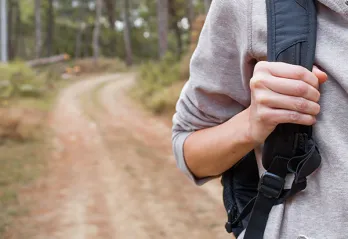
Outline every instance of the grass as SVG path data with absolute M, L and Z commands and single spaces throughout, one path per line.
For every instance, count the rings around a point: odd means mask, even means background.
M 107 81 L 100 83 L 95 87 L 93 88 L 91 92 L 85 93 L 81 95 L 80 94 L 79 100 L 80 98 L 80 103 L 82 104 L 82 108 L 86 110 L 83 111 L 84 116 L 93 121 L 95 121 L 94 117 L 93 117 L 87 109 L 88 109 L 93 106 L 95 108 L 99 110 L 102 110 L 103 108 L 102 104 L 100 102 L 98 97 L 99 97 L 100 90 L 101 90 L 109 84 L 111 83 L 110 81 Z
M 130 95 L 138 101 L 148 109 L 157 114 L 162 114 L 173 108 L 180 92 L 173 90 L 178 88 L 177 86 L 182 84 L 180 68 L 180 65 L 173 56 L 167 55 L 162 61 L 158 62 L 148 62 L 144 64 L 140 67 L 135 86 L 130 90 Z
M 45 161 L 42 152 L 44 150 L 43 145 L 44 145 L 43 140 L 22 142 L 20 143 L 16 141 L 7 140 L 0 145 L 0 162 L 1 166 L 0 177 L 0 238 L 3 238 L 6 231 L 10 226 L 14 219 L 18 216 L 26 215 L 27 211 L 26 205 L 21 205 L 19 198 L 19 192 L 23 186 L 28 185 L 31 183 L 41 175 L 45 168 Z
M 130 92 L 130 96 L 142 104 L 147 109 L 156 114 L 162 115 L 166 117 L 171 117 L 175 111 L 175 106 L 185 82 L 189 79 L 190 69 L 189 67 L 192 55 L 197 46 L 200 34 L 204 24 L 206 16 L 204 15 L 199 15 L 193 23 L 190 39 L 190 46 L 186 53 L 184 54 L 179 62 L 177 60 L 174 56 L 169 53 L 159 62 L 147 62 L 141 66 L 138 72 L 137 82 Z
M 59 91 L 64 87 L 72 83 L 72 80 L 62 80 L 59 73 L 46 70 L 29 69 L 18 63 L 11 63 L 8 67 L 2 66 L 7 76 L 1 79 L 0 82 L 14 82 L 17 80 L 21 85 L 29 84 L 40 89 L 40 94 L 25 95 L 20 91 L 12 91 L 11 95 L 0 94 L 0 113 L 2 113 L 0 120 L 0 163 L 1 167 L 0 174 L 0 238 L 4 238 L 7 234 L 8 230 L 14 226 L 14 222 L 22 216 L 26 216 L 30 208 L 28 201 L 23 201 L 20 195 L 21 190 L 33 184 L 45 172 L 46 162 L 45 158 L 48 147 L 47 141 L 49 138 L 48 129 L 46 126 L 46 116 L 52 108 Z
M 9 100 L 7 99 L 3 99 L 0 104 L 6 107 L 15 107 L 28 108 L 40 110 L 45 111 L 49 111 L 52 107 L 55 102 L 55 100 L 59 91 L 59 89 L 61 89 L 71 84 L 73 82 L 70 80 L 62 80 L 55 82 L 55 85 L 53 89 L 49 91 L 46 91 L 44 96 L 42 97 L 16 97 Z

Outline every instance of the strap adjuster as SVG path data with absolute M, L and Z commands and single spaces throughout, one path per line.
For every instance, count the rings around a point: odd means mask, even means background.
M 275 174 L 268 172 L 266 172 L 261 176 L 258 189 L 258 191 L 261 193 L 265 196 L 269 198 L 279 198 L 284 188 L 285 180 L 285 179 Z

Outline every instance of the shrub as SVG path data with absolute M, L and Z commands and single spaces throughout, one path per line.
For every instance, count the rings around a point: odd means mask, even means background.
M 117 58 L 99 58 L 97 62 L 95 62 L 93 58 L 87 58 L 85 59 L 80 59 L 73 62 L 74 66 L 79 66 L 80 68 L 81 73 L 112 73 L 123 72 L 127 70 L 127 68 L 124 62 Z
M 30 97 L 39 97 L 43 93 L 45 86 L 45 79 L 41 76 L 36 73 L 29 67 L 25 63 L 19 62 L 16 62 L 8 64 L 0 64 L 0 70 L 1 74 L 0 83 L 0 98 L 5 99 L 3 98 L 8 98 L 17 96 Z
M 173 55 L 168 53 L 161 62 L 149 62 L 145 63 L 140 67 L 137 79 L 137 83 L 131 92 L 132 95 L 155 113 L 163 113 L 168 108 L 168 104 L 172 106 L 174 101 L 176 101 L 176 96 L 173 97 L 172 91 L 168 89 L 180 80 L 180 65 L 176 61 Z
M 199 37 L 205 21 L 205 16 L 203 15 L 197 17 L 193 25 L 190 40 L 190 47 L 179 63 L 177 62 L 175 57 L 169 53 L 165 56 L 163 60 L 159 62 L 147 62 L 140 67 L 136 85 L 132 90 L 132 94 L 144 105 L 153 112 L 158 114 L 161 113 L 169 113 L 171 114 L 175 112 L 175 105 L 178 99 L 181 90 L 185 83 L 189 79 L 190 71 L 190 63 L 192 55 L 198 43 Z

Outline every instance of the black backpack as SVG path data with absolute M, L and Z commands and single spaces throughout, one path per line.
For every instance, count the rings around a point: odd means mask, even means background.
M 233 232 L 236 237 L 246 228 L 244 239 L 262 239 L 270 211 L 274 205 L 282 204 L 287 199 L 306 188 L 307 182 L 306 177 L 313 173 L 321 164 L 321 157 L 315 142 L 312 138 L 312 127 L 294 124 L 280 124 L 265 141 L 262 158 L 262 164 L 266 171 L 260 178 L 254 151 L 248 154 L 229 170 L 223 173 L 221 180 L 223 187 L 223 199 L 228 218 L 225 228 L 229 233 Z M 299 65 L 311 70 L 313 66 L 316 44 L 317 16 L 315 0 L 266 0 L 268 37 L 267 50 L 268 61 L 279 61 Z M 284 189 L 286 174 L 294 174 L 294 180 L 290 189 Z

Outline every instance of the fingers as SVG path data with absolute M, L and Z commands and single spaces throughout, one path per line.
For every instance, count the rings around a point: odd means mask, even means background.
M 315 117 L 319 114 L 320 110 L 319 99 L 320 98 L 319 85 L 327 80 L 328 76 L 317 67 L 313 67 L 312 72 L 303 67 L 280 62 L 260 62 L 255 66 L 253 78 L 250 81 L 250 85 L 252 96 L 251 109 L 251 113 L 255 120 L 256 125 L 261 125 L 260 132 L 263 128 L 268 129 L 267 126 L 274 126 L 283 123 L 291 123 L 303 125 L 313 125 L 316 121 Z M 259 124 L 256 122 L 263 122 Z
M 268 124 L 271 120 L 271 124 L 275 126 L 279 124 L 288 123 L 290 123 L 304 125 L 310 126 L 316 123 L 316 119 L 314 116 L 306 114 L 299 113 L 299 112 L 282 109 L 278 109 L 276 110 L 268 108 L 264 108 L 264 111 L 259 113 L 260 119 L 261 120 L 267 122 L 266 124 Z
M 324 72 L 320 70 L 317 66 L 313 66 L 313 70 L 312 71 L 317 77 L 319 81 L 319 84 L 321 84 L 327 81 L 328 77 L 328 75 Z
M 283 78 L 276 77 L 272 76 L 265 77 L 263 85 L 272 91 L 280 94 L 299 97 L 302 97 L 306 99 L 311 101 L 318 102 L 320 98 L 320 92 L 315 88 L 313 86 L 306 83 L 302 81 Z
M 274 92 L 270 93 L 265 91 L 266 92 L 258 92 L 258 97 L 257 95 L 256 99 L 260 105 L 266 106 L 275 109 L 282 109 L 294 111 L 305 114 L 310 114 L 308 115 L 316 116 L 320 111 L 320 106 L 319 104 L 301 97 L 297 97 L 275 93 Z
M 258 62 L 258 63 L 255 67 L 255 71 L 266 72 L 276 77 L 285 78 L 296 80 L 300 80 L 303 81 L 317 89 L 319 88 L 319 80 L 316 74 L 301 66 L 289 64 L 281 62 Z M 321 72 L 320 74 L 318 68 L 314 68 L 315 72 L 322 78 L 324 78 L 324 77 Z

